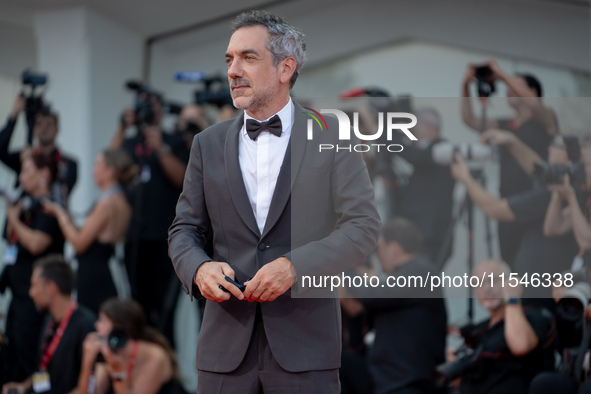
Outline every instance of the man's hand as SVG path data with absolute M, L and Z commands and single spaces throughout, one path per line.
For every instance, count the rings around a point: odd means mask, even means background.
M 123 113 L 121 117 L 121 126 L 123 130 L 128 129 L 126 128 L 130 127 L 135 124 L 135 113 L 134 109 L 130 108 L 127 108 Z
M 472 81 L 475 77 L 475 66 L 473 63 L 469 63 L 467 66 L 466 72 L 464 76 L 464 84 L 466 85 Z
M 23 384 L 22 383 L 10 382 L 2 386 L 2 394 L 9 394 L 10 390 L 16 390 L 18 394 L 24 394 L 27 389 L 27 387 Z
M 492 81 L 499 79 L 502 79 L 503 72 L 501 68 L 498 65 L 498 64 L 495 59 L 489 59 L 483 64 L 489 66 L 492 72 L 492 75 L 490 79 Z
M 244 295 L 245 299 L 251 302 L 255 301 L 258 302 L 272 301 L 287 291 L 293 283 L 292 278 L 295 278 L 295 270 L 290 260 L 285 257 L 281 257 L 264 265 L 256 274 L 252 279 L 244 283 L 246 287 L 244 291 Z
M 20 200 L 19 202 L 13 205 L 9 205 L 6 209 L 6 215 L 9 220 L 14 221 L 18 220 L 22 209 L 23 204 L 23 200 Z
M 565 174 L 563 180 L 563 184 L 556 184 L 548 186 L 548 190 L 552 192 L 556 192 L 562 199 L 569 203 L 577 203 L 576 194 L 574 189 L 570 183 L 570 179 L 568 174 Z
M 156 126 L 150 126 L 145 129 L 144 134 L 147 146 L 151 147 L 153 150 L 157 151 L 161 149 L 164 145 L 162 134 L 162 131 Z
M 216 302 L 221 302 L 230 299 L 230 293 L 241 301 L 245 298 L 242 292 L 234 285 L 227 281 L 226 282 L 225 276 L 235 279 L 235 273 L 228 263 L 222 262 L 209 261 L 202 264 L 197 271 L 193 282 L 198 286 L 203 296 L 209 300 Z M 231 293 L 225 292 L 218 287 L 221 285 Z
M 480 142 L 484 144 L 491 144 L 497 146 L 501 145 L 504 146 L 509 146 L 514 142 L 516 138 L 515 134 L 508 131 L 497 129 L 490 129 L 481 134 Z
M 468 167 L 462 157 L 460 153 L 456 152 L 454 156 L 454 160 L 450 167 L 451 173 L 454 178 L 458 181 L 463 183 L 471 177 L 470 171 Z

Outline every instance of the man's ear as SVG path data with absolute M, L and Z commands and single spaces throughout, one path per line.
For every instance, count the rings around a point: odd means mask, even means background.
M 288 57 L 280 62 L 278 66 L 278 70 L 280 75 L 280 83 L 289 83 L 292 76 L 296 69 L 297 64 L 296 60 L 292 57 Z

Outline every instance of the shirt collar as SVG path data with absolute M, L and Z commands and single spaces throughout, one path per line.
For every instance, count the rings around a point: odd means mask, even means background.
M 284 133 L 290 129 L 292 124 L 292 106 L 293 106 L 291 97 L 290 97 L 287 104 L 278 112 L 276 114 L 281 119 L 282 125 L 282 133 Z M 246 127 L 246 123 L 248 119 L 253 119 L 259 121 L 249 116 L 245 110 L 244 115 L 242 133 L 246 135 L 247 134 Z M 264 120 L 267 121 L 275 115 L 275 114 Z

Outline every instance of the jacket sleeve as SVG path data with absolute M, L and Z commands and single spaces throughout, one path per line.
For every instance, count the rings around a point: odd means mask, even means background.
M 210 221 L 206 206 L 203 185 L 203 164 L 199 141 L 199 134 L 194 138 L 182 192 L 179 198 L 176 209 L 176 216 L 169 230 L 169 254 L 177 275 L 181 281 L 183 290 L 192 297 L 202 298 L 201 293 L 193 281 L 198 268 L 205 262 L 212 260 L 204 250 L 210 227 Z
M 330 175 L 332 207 L 337 218 L 335 229 L 328 236 L 293 249 L 284 256 L 291 260 L 300 283 L 302 276 L 339 274 L 362 260 L 376 248 L 381 223 L 374 201 L 374 194 L 366 166 L 361 154 L 339 152 L 334 155 Z

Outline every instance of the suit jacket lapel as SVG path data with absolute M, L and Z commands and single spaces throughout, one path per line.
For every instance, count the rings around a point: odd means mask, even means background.
M 260 237 L 260 233 L 249 199 L 244 183 L 239 162 L 239 133 L 242 128 L 244 120 L 242 115 L 233 122 L 227 132 L 225 144 L 225 165 L 226 177 L 232 200 L 242 220 L 254 234 Z
M 291 194 L 291 190 L 295 181 L 296 176 L 303 158 L 306 145 L 305 133 L 306 127 L 306 118 L 300 105 L 294 101 L 294 122 L 291 132 L 291 136 L 278 177 L 268 214 L 263 231 L 262 238 L 266 235 L 275 224 L 283 212 Z

